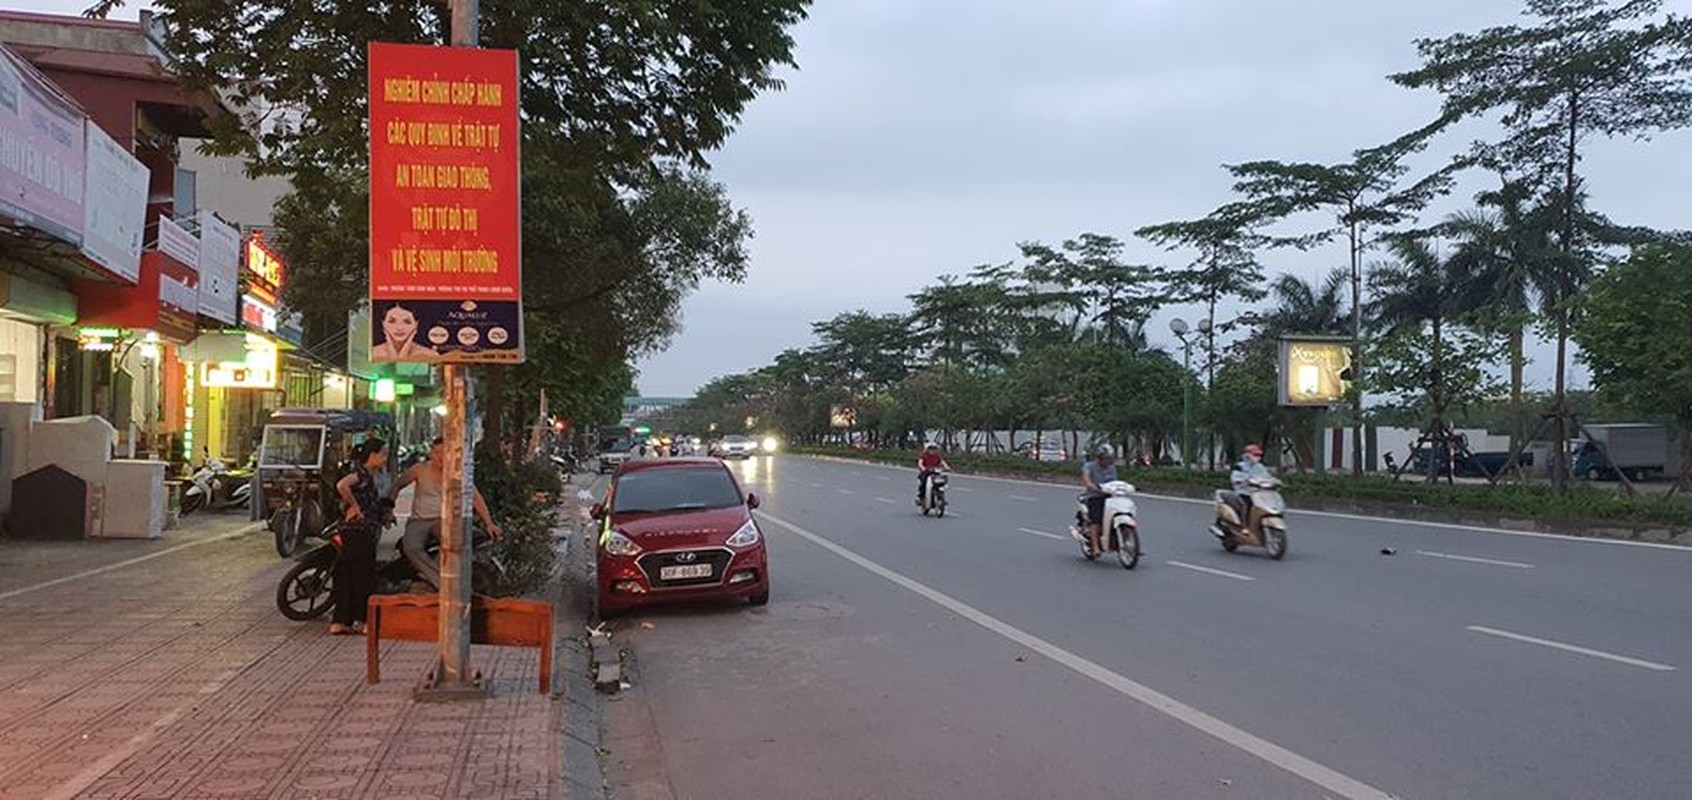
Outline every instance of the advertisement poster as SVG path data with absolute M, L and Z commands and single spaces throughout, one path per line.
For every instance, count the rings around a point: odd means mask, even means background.
M 1350 364 L 1351 345 L 1348 339 L 1329 337 L 1283 337 L 1279 343 L 1279 405 L 1295 407 L 1330 407 L 1344 403 L 1349 385 L 1341 376 Z
M 371 133 L 370 240 L 371 362 L 520 363 L 524 358 L 521 303 L 518 80 L 518 59 L 515 51 L 372 43 L 369 52 L 370 129 Z
M 199 314 L 233 326 L 239 317 L 239 277 L 242 243 L 238 229 L 215 216 L 212 212 L 203 210 L 199 214 L 200 239 L 199 248 Z
M 80 108 L 50 85 L 34 68 L 7 48 L 0 46 L 0 214 L 75 244 L 81 243 L 84 212 L 85 117 Z
M 139 280 L 141 250 L 143 246 L 148 188 L 150 174 L 146 167 L 97 125 L 89 122 L 86 126 L 86 167 L 84 223 L 81 250 L 87 258 L 107 271 L 133 284 Z

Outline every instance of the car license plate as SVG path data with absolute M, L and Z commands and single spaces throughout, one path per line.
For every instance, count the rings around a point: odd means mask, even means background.
M 712 577 L 714 567 L 710 564 L 697 564 L 693 565 L 681 565 L 660 567 L 660 578 L 665 581 Z

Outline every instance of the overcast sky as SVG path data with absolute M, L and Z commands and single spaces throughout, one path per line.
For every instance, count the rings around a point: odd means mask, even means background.
M 688 394 L 715 376 L 760 367 L 783 349 L 811 344 L 810 324 L 846 310 L 905 311 L 908 296 L 946 273 L 961 274 L 979 263 L 1011 261 L 1021 240 L 1056 242 L 1088 230 L 1128 238 L 1144 224 L 1200 216 L 1229 199 L 1229 180 L 1218 164 L 1264 158 L 1339 161 L 1357 147 L 1380 143 L 1433 118 L 1438 96 L 1399 89 L 1383 76 L 1417 65 L 1412 40 L 1513 21 L 1522 5 L 1515 0 L 1422 0 L 1412 3 L 1341 0 L 1046 0 L 839 0 L 820 2 L 796 31 L 799 71 L 786 76 L 789 88 L 757 99 L 715 164 L 717 175 L 756 220 L 752 268 L 743 285 L 706 285 L 685 304 L 684 329 L 670 349 L 641 363 L 640 390 L 653 395 Z M 1628 224 L 1692 228 L 1685 198 L 1692 183 L 1692 135 L 1681 131 L 1647 143 L 1619 142 L 1594 145 L 1585 166 L 1595 207 Z M 1270 271 L 1315 276 L 1344 262 L 1343 247 L 1327 251 L 1267 254 Z M 1129 259 L 1177 265 L 1187 260 L 1131 240 Z M 1172 345 L 1167 318 L 1200 313 L 1179 307 L 1152 321 L 1153 339 Z M 1547 349 L 1529 369 L 1529 381 L 1548 387 L 1552 367 Z M 1441 159 L 1484 131 L 1472 128 L 1441 142 Z M 1454 211 L 1479 187 L 1471 184 L 1436 213 Z M 1672 0 L 1676 12 L 1692 13 L 1692 0 Z
M 640 363 L 639 389 L 648 395 L 686 395 L 716 376 L 761 367 L 783 349 L 811 344 L 810 324 L 848 310 L 907 311 L 907 296 L 945 274 L 961 274 L 978 264 L 1012 260 L 1019 241 L 1059 242 L 1085 231 L 1128 239 L 1130 260 L 1178 265 L 1187 262 L 1131 238 L 1145 224 L 1198 217 L 1231 198 L 1221 163 L 1269 158 L 1338 162 L 1356 148 L 1380 143 L 1433 118 L 1438 96 L 1399 89 L 1383 76 L 1417 65 L 1412 40 L 1514 21 L 1520 0 L 1276 0 L 821 0 L 795 32 L 800 70 L 784 75 L 789 87 L 754 100 L 734 138 L 713 158 L 717 177 L 756 221 L 750 274 L 742 285 L 706 285 L 685 303 L 682 332 L 668 350 Z M 1597 143 L 1585 164 L 1594 206 L 1622 223 L 1692 229 L 1686 196 L 1692 181 L 1692 133 L 1676 132 L 1647 143 Z M 1265 254 L 1270 270 L 1315 277 L 1345 262 L 1342 246 L 1321 252 Z M 1197 309 L 1173 307 L 1152 322 L 1153 341 L 1172 346 L 1168 318 L 1198 316 Z M 1437 143 L 1440 160 L 1489 130 L 1472 126 Z M 1543 346 L 1528 371 L 1531 383 L 1548 387 L 1552 366 Z M 30 9 L 74 13 L 85 0 L 38 0 Z M 1465 205 L 1477 182 L 1432 212 L 1437 217 Z M 1692 14 L 1692 0 L 1669 0 L 1670 10 Z

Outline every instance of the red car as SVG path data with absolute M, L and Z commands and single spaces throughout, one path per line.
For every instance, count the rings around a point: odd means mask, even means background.
M 765 539 L 751 513 L 758 505 L 757 496 L 746 493 L 724 463 L 712 458 L 671 458 L 628 462 L 617 471 L 604 503 L 594 505 L 592 512 L 601 525 L 597 553 L 597 594 L 601 617 L 642 606 L 681 601 L 745 599 L 755 606 L 768 603 L 770 587 Z

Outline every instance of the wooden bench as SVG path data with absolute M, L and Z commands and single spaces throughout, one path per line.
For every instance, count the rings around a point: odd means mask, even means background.
M 554 609 L 550 603 L 541 601 L 473 597 L 471 612 L 471 642 L 475 644 L 540 648 L 539 691 L 544 694 L 550 693 L 554 642 Z M 398 594 L 394 595 L 373 595 L 369 601 L 367 619 L 367 684 L 379 683 L 379 641 L 384 640 L 437 643 L 439 636 L 439 595 Z

